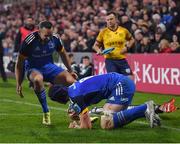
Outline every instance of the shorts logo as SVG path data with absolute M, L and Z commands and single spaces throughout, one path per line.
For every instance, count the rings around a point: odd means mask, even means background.
M 125 69 L 126 73 L 130 73 L 131 72 L 130 68 L 126 68 L 128 69 Z
M 115 100 L 114 96 L 113 96 L 109 98 L 109 100 L 114 101 L 115 101 Z
M 127 102 L 128 100 L 128 98 L 121 98 L 121 102 Z

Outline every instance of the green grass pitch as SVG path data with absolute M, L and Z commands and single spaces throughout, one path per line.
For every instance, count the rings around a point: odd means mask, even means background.
M 48 98 L 48 103 L 50 107 L 51 113 L 52 126 L 47 127 L 41 124 L 42 118 L 41 108 L 36 97 L 31 89 L 28 88 L 27 80 L 24 82 L 23 87 L 24 98 L 20 98 L 16 93 L 15 88 L 16 90 L 15 79 L 10 79 L 8 83 L 4 83 L 0 81 L 0 143 L 21 143 L 19 142 L 28 143 L 59 143 L 63 142 L 74 143 L 85 143 L 89 142 L 94 143 L 98 143 L 107 142 L 105 143 L 127 142 L 131 143 L 138 142 L 136 143 L 144 142 L 142 143 L 149 142 L 147 143 L 156 142 L 158 143 L 163 142 L 163 143 L 170 142 L 180 142 L 180 110 L 173 113 L 166 114 L 161 114 L 160 116 L 162 120 L 162 126 L 151 129 L 145 119 L 140 119 L 135 121 L 130 124 L 118 129 L 114 130 L 101 130 L 99 125 L 99 121 L 96 122 L 91 130 L 68 129 L 68 123 L 69 121 L 66 112 L 68 105 L 63 105 L 53 102 Z M 140 104 L 151 99 L 157 103 L 161 103 L 175 97 L 177 106 L 180 106 L 180 97 L 176 96 L 171 96 L 156 94 L 140 93 L 136 93 L 133 100 L 133 104 Z M 99 105 L 103 105 L 102 101 Z

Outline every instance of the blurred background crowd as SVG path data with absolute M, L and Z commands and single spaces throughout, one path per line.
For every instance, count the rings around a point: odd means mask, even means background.
M 172 0 L 23 0 L 16 0 L 11 2 L 0 0 L 0 32 L 6 31 L 4 39 L 2 39 L 2 45 L 4 49 L 4 53 L 8 55 L 14 51 L 15 41 L 20 27 L 24 25 L 24 22 L 27 17 L 32 17 L 37 25 L 40 21 L 48 19 L 54 24 L 54 32 L 60 34 L 66 49 L 69 52 L 93 52 L 92 48 L 99 30 L 105 26 L 105 17 L 108 11 L 114 11 L 118 13 L 119 17 L 119 25 L 127 28 L 135 38 L 135 47 L 129 52 L 134 53 L 180 53 L 180 6 L 180 1 Z

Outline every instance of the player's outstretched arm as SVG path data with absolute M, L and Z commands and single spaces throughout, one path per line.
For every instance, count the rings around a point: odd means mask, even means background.
M 65 49 L 64 48 L 59 52 L 59 56 L 60 55 L 63 62 L 66 67 L 71 74 L 75 79 L 78 79 L 78 77 L 76 73 L 72 71 L 69 58 Z
M 23 55 L 19 54 L 19 56 L 18 56 L 16 65 L 15 70 L 16 81 L 17 85 L 16 83 L 16 88 L 17 94 L 21 96 L 22 97 L 23 97 L 22 90 L 23 75 L 23 66 L 25 58 Z
M 92 126 L 89 114 L 90 113 L 86 112 L 81 114 L 80 115 L 80 128 L 87 129 L 91 129 L 92 127 Z

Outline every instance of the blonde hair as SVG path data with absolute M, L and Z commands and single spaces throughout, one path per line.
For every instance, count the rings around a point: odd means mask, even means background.
M 170 44 L 168 40 L 166 39 L 162 39 L 159 44 L 160 49 L 164 49 L 165 48 L 170 47 Z
M 104 129 L 113 129 L 114 127 L 113 116 L 111 115 L 102 115 L 101 118 L 101 128 Z

